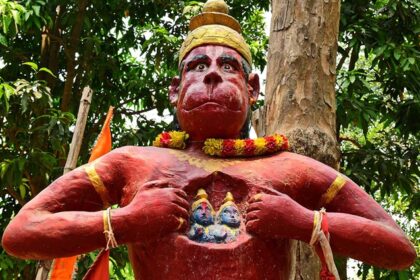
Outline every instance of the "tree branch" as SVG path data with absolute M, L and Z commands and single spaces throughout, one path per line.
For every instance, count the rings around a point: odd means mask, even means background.
M 359 148 L 362 148 L 362 145 L 360 143 L 353 139 L 349 137 L 345 136 L 340 136 L 338 140 L 341 144 L 341 141 L 346 141 L 350 142 L 354 145 Z
M 76 50 L 78 49 L 81 34 L 86 10 L 89 0 L 78 0 L 78 10 L 74 24 L 72 30 L 69 42 L 68 47 L 70 57 L 68 57 L 66 69 L 67 75 L 64 87 L 63 96 L 61 104 L 61 110 L 65 112 L 69 110 L 72 94 L 73 85 L 74 81 L 76 64 L 75 57 Z
M 135 115 L 140 114 L 156 109 L 156 107 L 151 107 L 153 108 L 149 108 L 141 110 L 133 110 L 125 108 L 119 108 L 117 111 L 122 114 L 127 115 Z

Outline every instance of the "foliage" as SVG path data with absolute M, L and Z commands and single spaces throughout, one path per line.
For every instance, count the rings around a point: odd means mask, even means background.
M 419 251 L 420 237 L 418 233 L 418 218 L 420 202 L 419 189 L 420 178 L 419 159 L 420 146 L 419 139 L 420 126 L 418 119 L 420 112 L 420 98 L 419 94 L 420 84 L 420 42 L 419 38 L 420 28 L 420 4 L 415 1 L 377 0 L 379 1 L 342 1 L 340 27 L 338 72 L 337 83 L 337 125 L 339 129 L 342 152 L 342 170 L 379 201 L 386 202 L 382 205 L 396 217 L 402 228 L 407 232 Z M 367 265 L 360 266 L 360 275 L 362 279 L 413 279 L 420 278 L 419 261 L 408 271 L 394 272 L 373 268 Z
M 149 117 L 150 112 L 168 114 L 167 88 L 172 77 L 177 74 L 177 51 L 187 31 L 188 18 L 199 12 L 204 1 L 181 1 L 145 0 L 141 1 L 55 0 L 30 0 L 16 1 L 0 0 L 0 224 L 2 232 L 10 219 L 23 205 L 62 173 L 83 86 L 90 85 L 94 93 L 79 162 L 87 162 L 90 148 L 99 132 L 109 105 L 115 106 L 116 111 L 112 126 L 115 147 L 125 145 L 147 145 L 169 124 Z M 415 242 L 419 241 L 418 232 L 411 230 L 419 204 L 418 186 L 419 182 L 419 123 L 416 118 L 419 114 L 419 18 L 419 5 L 415 0 L 343 1 L 342 10 L 337 85 L 337 121 L 343 153 L 342 170 L 378 199 L 387 201 L 386 207 L 409 218 L 400 220 Z M 255 59 L 254 66 L 262 72 L 266 63 L 267 38 L 264 34 L 263 13 L 269 9 L 269 1 L 232 0 L 227 2 L 232 8 L 231 15 L 240 20 Z M 13 259 L 0 251 L 0 271 L 2 279 L 33 279 L 35 264 Z M 112 252 L 112 274 L 115 279 L 130 278 L 125 249 L 119 249 Z M 374 279 L 392 279 L 393 272 L 375 272 Z M 93 258 L 89 253 L 79 264 L 80 271 L 84 271 Z M 405 275 L 418 275 L 418 265 Z M 361 268 L 361 275 L 368 275 L 368 267 Z M 401 207 L 392 208 L 400 202 Z

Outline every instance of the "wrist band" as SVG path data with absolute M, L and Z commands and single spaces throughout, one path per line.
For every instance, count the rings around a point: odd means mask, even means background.
M 322 252 L 320 256 L 321 261 L 323 268 L 325 265 L 327 269 L 326 273 L 328 274 L 331 273 L 335 280 L 340 280 L 338 272 L 334 262 L 333 255 L 329 242 L 329 237 L 328 226 L 325 207 L 318 211 L 314 211 L 314 219 L 313 230 L 311 236 L 310 245 L 314 247 L 317 242 L 321 248 Z M 321 279 L 332 279 L 325 276 L 325 278 L 321 276 Z
M 103 215 L 104 233 L 106 241 L 106 246 L 105 250 L 109 250 L 110 248 L 114 248 L 118 246 L 118 245 L 115 239 L 111 223 L 111 207 L 108 207 L 107 209 L 103 211 Z

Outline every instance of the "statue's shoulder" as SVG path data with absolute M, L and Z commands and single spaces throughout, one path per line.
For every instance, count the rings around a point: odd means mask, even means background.
M 121 159 L 135 159 L 151 161 L 157 161 L 164 158 L 170 157 L 168 150 L 169 149 L 150 146 L 125 146 L 114 149 L 110 153 L 110 157 L 117 157 Z

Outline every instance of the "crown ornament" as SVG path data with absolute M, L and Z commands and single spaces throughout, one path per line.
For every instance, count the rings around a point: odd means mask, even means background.
M 229 9 L 226 3 L 222 0 L 209 0 L 204 4 L 202 13 L 192 18 L 190 22 L 189 29 L 190 31 L 181 47 L 179 57 L 179 64 L 183 60 L 190 51 L 195 48 L 202 45 L 219 45 L 229 47 L 235 50 L 242 55 L 247 62 L 252 66 L 252 56 L 249 47 L 241 34 L 241 28 L 239 22 L 234 18 L 228 14 Z

